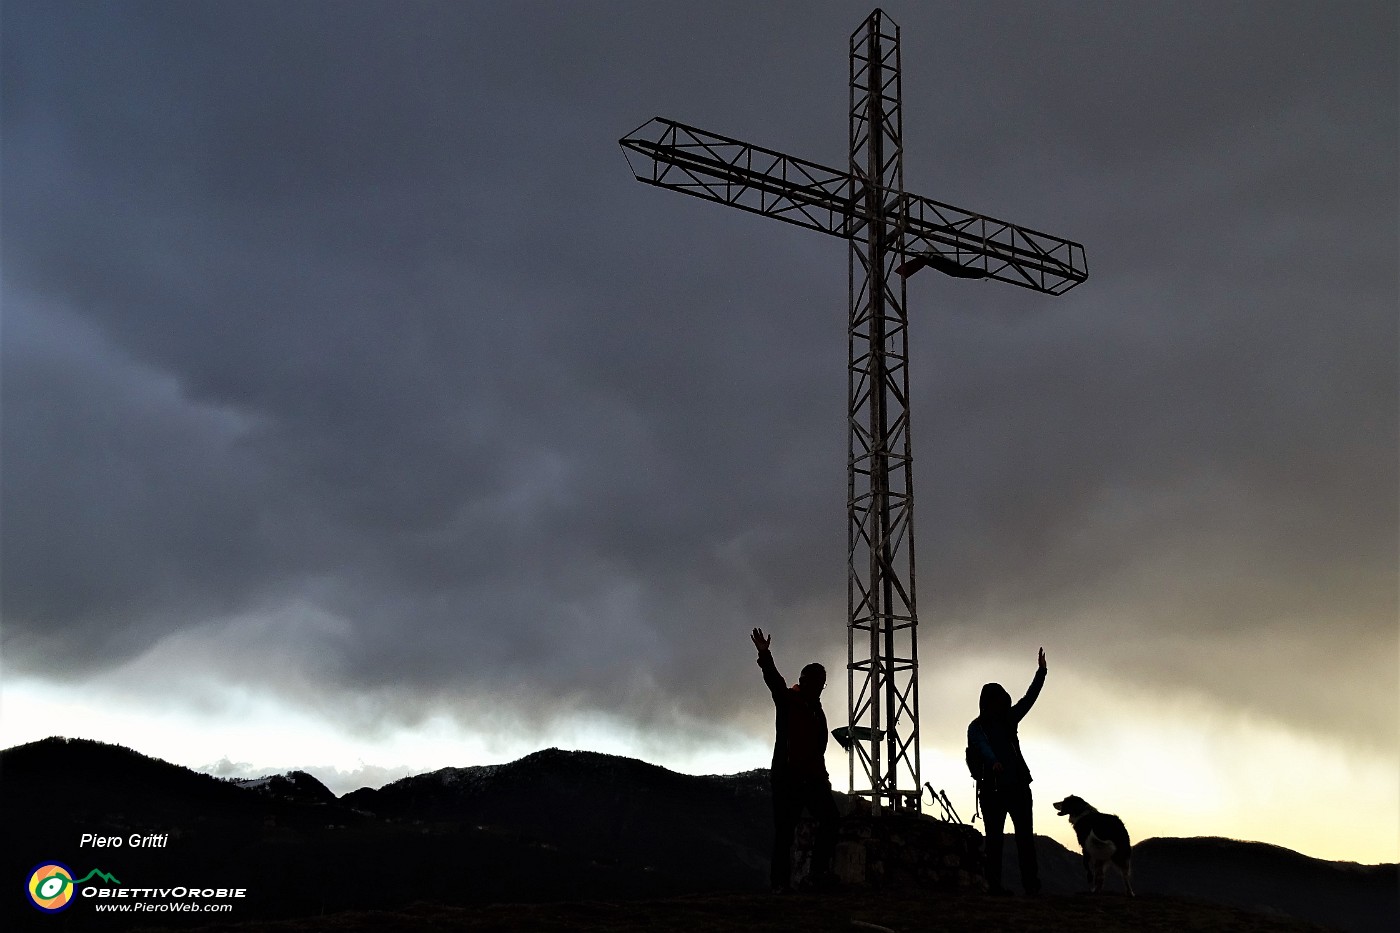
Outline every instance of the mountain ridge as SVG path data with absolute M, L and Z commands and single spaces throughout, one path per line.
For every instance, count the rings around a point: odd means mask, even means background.
M 543 749 L 506 764 L 444 768 L 336 796 L 305 771 L 254 779 L 226 780 L 93 740 L 52 738 L 0 751 L 0 828 L 11 842 L 0 862 L 5 877 L 21 875 L 42 858 L 64 859 L 85 873 L 95 854 L 76 846 L 80 832 L 170 834 L 167 850 L 108 849 L 95 864 L 119 877 L 151 882 L 170 876 L 246 885 L 257 896 L 246 905 L 248 915 L 271 920 L 325 910 L 398 910 L 418 899 L 451 905 L 689 896 L 764 891 L 772 827 L 766 770 L 728 775 L 686 775 L 637 759 L 595 752 Z M 1307 920 L 1362 933 L 1384 929 L 1397 914 L 1397 866 L 1320 860 L 1273 844 L 1222 839 L 1159 837 L 1134 846 L 1135 886 L 1144 895 L 1179 897 Z M 1047 893 L 1069 895 L 1085 888 L 1079 854 L 1042 835 L 1036 840 Z M 1014 841 L 1008 835 L 1006 879 L 1017 880 Z

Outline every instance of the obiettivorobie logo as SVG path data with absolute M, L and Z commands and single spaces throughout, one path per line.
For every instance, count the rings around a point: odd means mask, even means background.
M 59 862 L 45 862 L 36 867 L 29 876 L 26 888 L 30 902 L 38 909 L 46 913 L 57 913 L 71 906 L 77 886 L 97 877 L 111 884 L 120 885 L 120 881 L 111 875 L 95 868 L 82 878 L 75 880 L 71 869 Z
M 77 898 L 88 902 L 96 912 L 209 913 L 229 912 L 235 909 L 235 902 L 248 897 L 247 888 L 200 886 L 144 887 L 139 884 L 127 885 L 109 873 L 95 868 L 79 878 L 67 865 L 56 861 L 45 861 L 31 870 L 26 883 L 26 893 L 32 905 L 42 913 L 53 914 L 68 909 Z

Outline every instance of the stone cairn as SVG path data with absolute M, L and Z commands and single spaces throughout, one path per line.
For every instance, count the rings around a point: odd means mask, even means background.
M 873 818 L 866 800 L 836 793 L 841 814 L 832 869 L 840 885 L 865 886 L 876 889 L 909 888 L 953 894 L 986 893 L 983 835 L 972 827 L 913 812 L 885 813 Z M 805 813 L 795 833 L 793 853 L 793 887 L 804 887 L 811 879 L 811 858 L 816 825 Z

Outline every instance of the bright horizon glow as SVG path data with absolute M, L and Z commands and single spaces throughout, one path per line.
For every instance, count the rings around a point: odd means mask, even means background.
M 192 716 L 168 706 L 56 687 L 35 680 L 17 679 L 0 687 L 0 747 L 6 748 L 54 736 L 89 739 L 126 746 L 142 754 L 219 776 L 258 777 L 290 770 L 306 770 L 339 795 L 366 786 L 379 787 L 406 776 L 455 767 L 507 763 L 547 747 L 592 751 L 636 758 L 689 774 L 732 774 L 768 766 L 772 745 L 736 731 L 728 743 L 682 751 L 598 715 L 576 714 L 557 724 L 546 737 L 527 733 L 510 739 L 470 732 L 445 715 L 435 715 L 417 728 L 396 730 L 382 737 L 364 738 L 305 711 L 291 711 L 270 697 L 239 696 L 224 709 Z
M 1397 761 L 1381 753 L 1367 753 L 1289 732 L 1281 726 L 1215 713 L 1205 705 L 1118 699 L 1112 707 L 1075 684 L 1048 686 L 1023 730 L 1023 745 L 1034 774 L 1036 831 L 1075 849 L 1069 823 L 1054 814 L 1051 802 L 1072 792 L 1125 819 L 1135 842 L 1158 836 L 1220 836 L 1283 846 L 1316 858 L 1372 864 L 1400 862 L 1400 795 L 1396 788 Z M 191 713 L 128 696 L 119 699 L 90 688 L 60 688 L 29 679 L 9 678 L 0 690 L 0 745 L 10 747 L 56 735 L 108 742 L 202 772 L 249 778 L 298 769 L 311 773 L 338 795 L 440 768 L 505 763 L 550 746 L 628 756 L 688 774 L 731 774 L 768 766 L 772 739 L 766 715 L 762 736 L 737 729 L 701 742 L 681 742 L 643 733 L 600 715 L 575 714 L 541 731 L 506 738 L 469 732 L 443 714 L 417 725 L 367 739 L 308 712 L 291 711 L 273 699 L 231 691 L 225 708 Z M 962 759 L 962 723 L 938 723 L 937 735 L 924 723 L 923 779 L 947 793 L 964 821 L 971 819 L 974 795 Z M 1049 726 L 1065 708 L 1100 710 L 1091 748 L 1080 734 L 1055 734 Z M 835 790 L 847 790 L 847 756 L 832 742 L 826 759 Z M 1369 817 L 1363 822 L 1335 820 L 1335 807 L 1318 803 L 1341 800 Z M 760 688 L 754 704 L 768 705 Z M 837 708 L 827 696 L 828 716 Z

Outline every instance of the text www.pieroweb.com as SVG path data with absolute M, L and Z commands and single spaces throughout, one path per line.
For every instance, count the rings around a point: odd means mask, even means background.
M 234 904 L 228 901 L 203 899 L 246 898 L 246 888 L 191 888 L 177 887 L 165 889 L 161 888 L 87 889 L 81 893 L 92 900 L 93 909 L 98 912 L 119 913 L 225 913 L 234 911 Z

